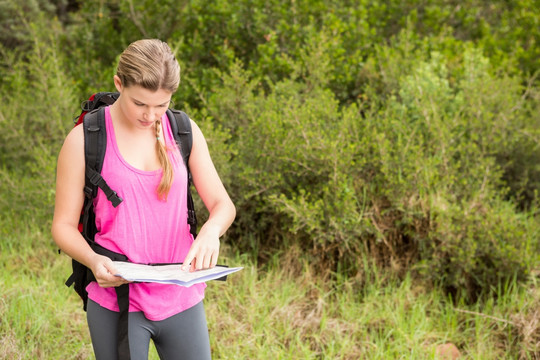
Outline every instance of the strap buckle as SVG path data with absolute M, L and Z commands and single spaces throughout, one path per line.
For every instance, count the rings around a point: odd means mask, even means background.
M 91 187 L 87 186 L 85 186 L 83 191 L 84 191 L 85 196 L 90 199 L 92 198 L 92 195 L 93 191 Z
M 102 180 L 102 176 L 96 171 L 92 171 L 88 178 L 90 182 L 91 183 L 96 186 L 98 186 L 99 182 Z
M 118 196 L 116 191 L 111 190 L 111 192 L 107 195 L 107 199 L 112 203 L 113 207 L 115 207 L 115 208 L 124 200 L 119 196 Z

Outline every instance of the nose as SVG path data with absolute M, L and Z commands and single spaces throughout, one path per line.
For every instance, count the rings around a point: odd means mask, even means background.
M 151 108 L 147 108 L 143 115 L 144 120 L 147 121 L 155 121 L 157 117 L 157 112 L 156 110 Z

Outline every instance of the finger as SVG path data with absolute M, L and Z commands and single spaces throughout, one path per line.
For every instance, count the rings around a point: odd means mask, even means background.
M 106 282 L 107 287 L 115 287 L 130 283 L 131 282 L 119 276 L 113 276 L 111 280 Z
M 104 284 L 111 281 L 111 275 L 105 267 L 100 266 L 96 271 L 95 276 L 96 280 L 101 284 Z
M 102 274 L 95 277 L 101 287 L 109 287 L 113 286 L 119 281 L 118 277 L 108 274 Z
M 207 269 L 210 268 L 211 263 L 212 259 L 212 253 L 206 253 L 203 260 L 203 269 Z
M 201 270 L 203 266 L 204 256 L 205 255 L 199 254 L 198 254 L 195 259 L 195 269 L 197 270 Z
M 98 269 L 98 273 L 96 274 L 96 278 L 101 287 L 108 287 L 117 286 L 122 284 L 127 281 L 121 277 L 116 275 L 118 272 L 112 262 L 113 261 L 107 262 L 109 261 L 103 263 L 101 267 Z
M 197 255 L 197 257 L 196 255 L 194 260 L 193 258 L 193 264 L 192 264 L 194 269 L 199 271 L 202 265 L 202 256 Z
M 211 261 L 211 266 L 212 268 L 216 266 L 218 261 L 219 251 L 215 251 L 212 256 Z
M 191 264 L 191 268 L 194 264 L 193 260 L 194 258 L 195 252 L 194 245 L 192 245 L 192 246 L 188 253 L 183 262 L 182 270 L 188 270 Z
M 116 273 L 117 275 L 119 273 L 116 268 L 113 264 L 112 262 L 113 261 L 104 263 L 104 267 L 107 271 L 111 278 L 116 277 Z

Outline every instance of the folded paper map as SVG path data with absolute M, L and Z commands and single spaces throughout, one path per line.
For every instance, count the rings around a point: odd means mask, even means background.
M 235 272 L 243 269 L 243 267 L 234 267 L 216 266 L 213 268 L 203 270 L 199 270 L 191 272 L 186 270 L 182 270 L 180 264 L 176 265 L 158 265 L 158 266 L 138 264 L 127 262 L 113 262 L 118 273 L 114 275 L 124 278 L 129 281 L 138 282 L 151 282 L 169 284 L 174 284 L 187 287 L 199 283 L 221 278 Z

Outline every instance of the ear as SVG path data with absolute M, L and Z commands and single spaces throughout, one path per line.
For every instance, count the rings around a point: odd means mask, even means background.
M 121 80 L 118 76 L 119 75 L 114 75 L 113 80 L 114 80 L 114 84 L 118 92 L 121 93 L 123 89 L 122 81 Z

